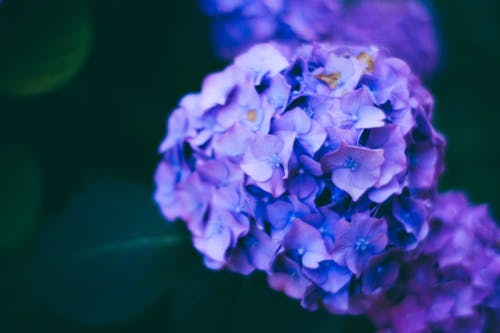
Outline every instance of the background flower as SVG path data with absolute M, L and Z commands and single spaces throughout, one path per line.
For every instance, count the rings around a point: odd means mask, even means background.
M 500 281 L 500 264 L 499 245 L 500 230 L 489 214 L 486 206 L 472 206 L 463 193 L 450 192 L 436 197 L 431 210 L 429 235 L 414 251 L 405 253 L 399 269 L 399 277 L 395 284 L 374 303 L 369 313 L 373 321 L 381 328 L 396 332 L 416 332 L 437 330 L 447 332 L 452 332 L 458 329 L 464 329 L 471 332 L 493 332 L 497 329 L 500 310 L 498 302 L 498 285 Z M 376 265 L 383 267 L 383 261 Z
M 301 42 L 338 42 L 370 45 L 374 44 L 383 48 L 393 55 L 404 59 L 411 64 L 414 71 L 421 74 L 430 75 L 438 67 L 439 47 L 435 21 L 427 2 L 419 0 L 394 0 L 388 1 L 366 0 L 310 0 L 306 1 L 296 0 L 260 0 L 256 1 L 240 0 L 236 1 L 218 0 L 199 0 L 203 12 L 210 17 L 214 46 L 217 53 L 229 61 L 236 55 L 249 49 L 252 45 L 269 41 L 279 41 L 289 45 L 297 45 Z

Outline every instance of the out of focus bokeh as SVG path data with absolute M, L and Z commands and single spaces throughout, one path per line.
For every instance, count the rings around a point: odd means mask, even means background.
M 241 277 L 229 273 L 208 271 L 186 241 L 182 225 L 168 225 L 160 215 L 153 201 L 153 174 L 159 159 L 157 148 L 165 134 L 167 116 L 184 94 L 198 90 L 205 74 L 224 68 L 224 63 L 214 57 L 207 18 L 202 15 L 195 0 L 144 1 L 118 0 L 5 0 L 0 5 L 0 332 L 138 332 L 296 332 L 372 332 L 371 324 L 361 317 L 344 318 L 304 311 L 297 302 L 268 289 L 263 276 Z M 500 53 L 500 2 L 491 0 L 456 0 L 452 1 L 431 1 L 439 31 L 442 53 L 439 71 L 425 81 L 436 98 L 435 123 L 448 140 L 446 171 L 440 183 L 441 190 L 456 188 L 466 191 L 474 203 L 489 203 L 493 215 L 500 218 L 500 153 L 498 149 Z

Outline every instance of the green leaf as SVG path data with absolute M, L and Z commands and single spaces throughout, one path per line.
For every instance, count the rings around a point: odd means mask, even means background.
M 78 73 L 90 54 L 93 41 L 93 27 L 86 1 L 80 0 L 66 0 L 44 1 L 22 0 L 5 3 L 0 9 L 0 44 L 2 48 L 0 55 L 0 93 L 15 96 L 31 96 L 50 92 L 63 86 Z
M 300 307 L 299 301 L 291 299 L 282 294 L 270 289 L 263 274 L 253 274 L 247 277 L 223 271 L 210 271 L 198 264 L 196 271 L 192 272 L 174 292 L 172 308 L 176 332 L 198 332 L 207 331 L 211 332 L 268 333 L 284 332 L 291 333 L 323 333 L 348 332 L 352 331 L 369 332 L 370 326 L 365 319 L 359 317 L 335 316 L 324 311 L 310 312 Z
M 0 256 L 5 257 L 9 257 L 17 253 L 24 248 L 31 237 L 39 215 L 42 196 L 42 177 L 38 166 L 32 155 L 27 151 L 19 147 L 10 145 L 0 144 L 0 247 Z
M 166 222 L 160 215 L 152 199 L 153 189 L 139 184 L 102 179 L 86 186 L 82 192 L 74 196 L 64 211 L 48 222 L 47 228 L 40 233 L 33 250 L 34 256 L 25 272 L 30 278 L 30 284 L 34 292 L 46 306 L 61 316 L 89 325 L 106 325 L 129 320 L 141 313 L 159 299 L 175 285 L 186 258 L 184 254 L 186 248 L 190 246 L 182 225 L 173 225 Z

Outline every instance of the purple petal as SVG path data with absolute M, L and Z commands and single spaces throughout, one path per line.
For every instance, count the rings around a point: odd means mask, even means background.
M 294 217 L 294 206 L 289 202 L 281 200 L 277 200 L 267 206 L 267 217 L 269 221 L 273 226 L 274 228 L 281 229 L 285 227 L 291 222 Z
M 218 108 L 215 117 L 216 122 L 224 129 L 227 129 L 232 126 L 237 122 L 241 120 L 242 124 L 251 129 L 260 127 L 260 125 L 264 118 L 264 110 L 262 110 L 260 97 L 255 90 L 252 83 L 247 80 L 235 86 L 230 103 L 222 107 Z
M 280 255 L 277 259 L 273 266 L 273 272 L 268 277 L 268 282 L 271 288 L 283 292 L 290 297 L 297 299 L 301 299 L 307 289 L 311 284 L 311 282 L 303 276 L 297 263 L 285 256 Z
M 253 140 L 250 146 L 250 150 L 252 154 L 256 159 L 260 160 L 264 160 L 269 159 L 275 155 L 279 154 L 283 150 L 285 143 L 279 136 L 275 135 L 256 135 Z
M 379 149 L 375 150 L 347 145 L 343 142 L 337 150 L 327 154 L 321 159 L 321 163 L 322 167 L 325 172 L 332 172 L 332 181 L 336 186 L 350 194 L 355 202 L 371 187 L 378 181 L 380 174 L 380 168 L 384 160 L 383 155 L 383 150 Z
M 201 110 L 206 110 L 214 106 L 226 104 L 227 98 L 229 94 L 234 88 L 236 84 L 242 77 L 242 72 L 233 66 L 229 66 L 224 71 L 207 76 L 203 82 L 199 106 Z
M 399 274 L 399 267 L 400 265 L 395 257 L 385 253 L 372 257 L 368 268 L 364 274 L 362 280 L 362 289 L 364 294 L 375 294 L 390 287 L 392 287 Z
M 381 204 L 385 202 L 388 198 L 395 194 L 401 194 L 403 189 L 400 183 L 396 179 L 392 179 L 389 183 L 381 187 L 370 190 L 368 194 L 369 199 L 377 203 Z
M 198 165 L 197 169 L 200 176 L 200 179 L 213 185 L 219 186 L 226 181 L 227 181 L 230 176 L 230 171 L 227 165 L 223 161 L 217 160 L 210 160 Z
M 347 289 L 344 288 L 336 293 L 330 293 L 326 294 L 323 298 L 323 303 L 327 310 L 333 313 L 348 313 L 349 309 L 349 294 Z
M 274 125 L 275 130 L 296 131 L 299 135 L 307 133 L 311 130 L 312 125 L 312 121 L 302 109 L 297 107 L 284 113 L 282 117 L 275 120 Z
M 181 143 L 188 129 L 188 119 L 186 115 L 186 110 L 180 108 L 173 111 L 169 118 L 168 123 L 168 132 L 167 136 L 160 146 L 159 151 L 164 152 L 169 149 L 176 145 Z
M 243 70 L 252 74 L 254 82 L 257 85 L 261 83 L 262 79 L 265 75 L 274 76 L 286 68 L 289 64 L 287 59 L 280 53 L 276 47 L 271 44 L 261 44 L 253 47 L 249 50 L 235 59 L 235 65 Z
M 296 195 L 299 199 L 303 199 L 308 197 L 317 191 L 318 185 L 314 177 L 310 175 L 306 174 L 297 174 L 286 184 L 290 193 Z
M 264 182 L 269 180 L 273 176 L 274 168 L 269 162 L 260 160 L 253 159 L 244 155 L 241 165 L 241 169 L 248 175 L 258 182 Z
M 247 148 L 254 133 L 247 128 L 237 123 L 226 131 L 225 133 L 221 135 L 216 137 L 213 141 L 213 147 L 216 154 L 220 156 L 238 156 L 242 155 Z
M 394 125 L 389 125 L 382 128 L 373 129 L 370 131 L 370 135 L 367 141 L 367 146 L 373 149 L 377 149 L 382 148 L 384 151 L 384 162 L 381 167 L 381 173 L 379 181 L 377 183 L 377 187 L 383 186 L 389 183 L 394 176 L 406 170 L 407 163 L 405 150 L 406 148 L 406 144 L 403 136 L 399 128 Z
M 410 153 L 409 185 L 415 188 L 430 188 L 435 182 L 436 171 L 435 167 L 438 161 L 438 153 L 437 148 L 429 144 L 416 144 L 414 148 Z
M 372 128 L 381 127 L 385 125 L 384 121 L 386 117 L 384 112 L 380 109 L 374 106 L 368 106 L 363 106 L 359 108 L 357 115 L 356 127 L 357 129 Z
M 225 255 L 228 248 L 235 245 L 237 240 L 243 233 L 247 231 L 247 226 L 240 224 L 227 210 L 216 210 L 212 209 L 204 231 L 204 235 L 200 237 L 193 237 L 193 245 L 201 252 L 210 258 L 216 261 L 223 262 L 225 259 Z
M 323 172 L 321 168 L 321 164 L 316 161 L 313 159 L 305 155 L 300 155 L 299 158 L 300 164 L 301 162 L 304 167 L 304 169 L 312 175 L 315 176 L 320 176 L 324 173 Z
M 310 268 L 316 268 L 319 266 L 319 262 L 329 259 L 329 257 L 320 233 L 310 225 L 298 219 L 296 219 L 292 227 L 283 241 L 283 246 L 289 250 L 296 250 L 301 257 L 303 266 Z
M 262 182 L 255 181 L 257 182 L 248 181 L 247 185 L 254 184 L 263 190 L 272 195 L 272 197 L 276 198 L 283 194 L 286 190 L 284 180 L 284 172 L 280 168 L 276 167 L 272 169 L 271 177 L 267 180 Z
M 328 292 L 335 293 L 339 291 L 342 288 L 350 281 L 352 274 L 347 268 L 340 266 L 333 261 L 321 261 L 319 268 L 315 269 L 311 269 L 305 268 L 303 273 L 316 284 L 320 286 L 324 290 Z
M 408 233 L 412 233 L 417 239 L 421 239 L 420 233 L 424 225 L 428 219 L 428 212 L 427 205 L 423 201 L 419 200 L 415 200 L 410 198 L 404 197 L 400 197 L 393 201 L 393 212 L 394 216 L 398 221 L 402 223 L 405 229 Z
M 313 121 L 312 126 L 309 132 L 301 135 L 299 135 L 299 140 L 307 151 L 312 155 L 319 150 L 325 141 L 327 136 L 327 133 L 323 126 L 322 126 L 315 121 Z
M 291 28 L 294 33 L 298 35 L 299 39 L 311 41 L 318 39 L 319 35 L 327 36 L 333 29 L 340 11 L 340 4 L 336 1 L 310 1 L 306 2 L 299 0 L 290 0 L 286 2 L 287 4 L 287 9 L 283 15 L 282 19 L 287 26 Z
M 271 239 L 265 232 L 260 230 L 254 227 L 251 232 L 247 235 L 244 242 L 244 246 L 248 254 L 249 262 L 258 269 L 265 271 L 269 271 L 274 260 L 277 254 L 280 247 L 280 244 Z
M 283 148 L 279 153 L 280 161 L 284 170 L 284 178 L 288 177 L 288 167 L 289 161 L 293 151 L 293 148 L 296 136 L 295 132 L 283 131 L 278 131 L 274 134 L 281 138 L 283 143 L 284 143 Z
M 263 96 L 268 102 L 278 113 L 282 112 L 285 108 L 289 100 L 290 92 L 291 87 L 290 86 L 282 75 L 276 75 L 270 79 L 269 85 L 268 89 L 264 91 Z
M 219 226 L 214 226 L 213 228 L 206 231 L 210 233 L 205 237 L 193 237 L 193 244 L 196 249 L 202 253 L 208 256 L 212 259 L 220 262 L 224 262 L 226 251 L 230 245 L 231 239 L 230 231 L 226 228 L 222 227 L 218 231 Z
M 361 87 L 363 88 L 358 89 L 343 96 L 340 102 L 340 108 L 345 114 L 353 115 L 357 117 L 360 109 L 365 106 L 373 106 L 373 102 L 368 89 L 365 87 Z

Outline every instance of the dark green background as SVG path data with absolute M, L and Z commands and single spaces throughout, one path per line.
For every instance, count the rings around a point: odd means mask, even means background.
M 109 0 L 66 1 L 4 0 L 0 13 L 0 162 L 9 172 L 0 177 L 0 201 L 7 202 L 3 210 L 17 209 L 0 223 L 36 222 L 15 250 L 0 252 L 0 332 L 138 332 L 185 332 L 203 329 L 208 332 L 233 331 L 239 325 L 263 332 L 323 332 L 314 325 L 330 319 L 323 314 L 309 314 L 301 310 L 295 302 L 268 291 L 260 277 L 251 281 L 222 273 L 204 273 L 199 258 L 193 259 L 196 275 L 202 275 L 204 290 L 216 290 L 218 299 L 196 304 L 196 288 L 182 280 L 175 287 L 177 296 L 168 293 L 146 306 L 137 314 L 115 323 L 89 325 L 57 314 L 32 296 L 30 289 L 23 285 L 26 273 L 21 267 L 32 258 L 37 237 L 50 223 L 51 217 L 67 209 L 71 197 L 82 191 L 88 179 L 111 178 L 127 182 L 140 183 L 153 192 L 152 175 L 159 159 L 157 148 L 165 132 L 166 117 L 184 93 L 199 90 L 202 78 L 209 72 L 221 69 L 225 65 L 212 56 L 207 21 L 199 12 L 194 1 L 183 0 L 153 1 Z M 442 190 L 453 188 L 465 190 L 474 203 L 488 202 L 495 217 L 500 215 L 499 139 L 500 111 L 500 3 L 494 0 L 434 1 L 442 43 L 442 59 L 439 72 L 427 82 L 436 99 L 435 125 L 448 138 L 447 169 L 440 183 Z M 281 312 L 271 307 L 265 311 L 260 303 L 249 305 L 245 295 L 242 301 L 226 297 L 241 291 L 242 295 L 253 294 L 255 290 L 263 294 L 259 299 L 282 308 Z M 366 322 L 357 318 L 346 323 L 361 332 L 371 330 Z M 91 205 L 98 201 L 84 199 L 88 204 L 83 209 L 99 217 L 99 208 Z M 29 275 L 34 279 L 46 269 L 43 263 Z M 284 324 L 294 315 L 304 326 Z M 144 216 L 158 215 L 151 204 Z M 264 324 L 275 311 L 278 322 Z M 26 82 L 34 75 L 38 80 L 35 84 Z M 339 326 L 330 330 L 341 332 L 347 328 Z M 115 189 L 105 193 L 120 193 L 120 184 Z M 6 228 L 0 238 L 10 238 Z M 184 324 L 179 324 L 172 318 L 183 318 Z M 179 299 L 193 302 L 179 305 Z M 78 49 L 84 43 L 88 49 Z M 13 155 L 17 162 L 9 163 Z

